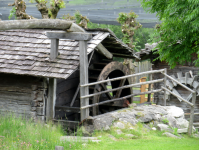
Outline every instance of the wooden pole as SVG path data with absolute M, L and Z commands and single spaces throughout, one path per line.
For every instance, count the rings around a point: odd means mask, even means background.
M 163 79 L 159 79 L 157 80 L 149 81 L 140 83 L 132 84 L 121 87 L 108 90 L 100 92 L 93 94 L 82 96 L 79 98 L 82 99 L 87 98 L 98 95 L 104 94 L 104 93 L 116 91 L 121 89 L 130 88 L 135 86 L 142 85 L 146 84 L 153 83 L 163 82 L 165 80 Z
M 53 78 L 49 78 L 49 86 L 48 91 L 49 89 L 48 94 L 47 104 L 46 113 L 46 120 L 49 121 L 53 119 L 55 114 L 55 107 L 56 95 L 57 79 Z
M 166 90 L 164 90 L 164 106 L 166 106 Z M 164 86 L 166 89 L 166 82 L 167 78 L 168 77 L 164 76 Z M 167 69 L 165 67 L 164 72 L 166 75 L 167 73 Z
M 4 30 L 17 29 L 45 29 L 43 28 L 50 29 L 60 29 L 65 30 L 69 29 L 73 22 L 74 21 L 69 21 L 57 19 L 31 19 L 29 20 L 17 20 L 1 21 L 0 24 L 0 30 Z
M 152 93 L 148 94 L 148 102 L 151 102 L 151 94 Z M 152 74 L 149 74 L 149 81 L 152 81 Z M 152 84 L 149 84 L 148 91 L 151 91 L 151 88 Z M 152 70 L 152 66 L 150 65 L 152 65 L 149 61 L 149 66 L 150 70 Z
M 140 103 L 144 103 L 145 101 L 145 95 L 140 95 Z M 141 92 L 145 92 L 146 90 L 146 84 L 140 86 L 142 87 L 140 88 Z M 146 82 L 146 77 L 142 77 L 140 80 L 141 83 Z
M 194 110 L 196 99 L 196 93 L 193 93 L 192 96 L 192 102 L 193 106 L 191 106 L 190 118 L 188 130 L 188 135 L 192 135 L 193 126 L 194 114 Z
M 133 96 L 139 95 L 143 95 L 151 93 L 155 93 L 160 92 L 163 90 L 161 89 L 157 89 L 159 90 L 155 90 L 146 92 L 133 94 L 120 98 L 118 98 L 114 99 L 101 102 L 90 105 L 88 105 L 80 108 L 82 109 L 80 110 L 84 109 L 96 106 L 101 105 L 107 103 L 114 102 L 115 101 L 124 100 Z
M 88 66 L 87 49 L 87 42 L 85 41 L 79 41 L 80 57 L 80 85 L 88 84 Z M 84 96 L 89 94 L 89 90 L 88 87 L 80 87 L 80 97 Z M 82 121 L 88 117 L 89 115 L 89 109 L 83 109 L 85 110 L 81 110 L 81 121 Z M 80 102 L 81 107 L 83 107 L 89 105 L 89 98 L 83 98 L 85 99 L 81 99 Z
M 125 76 L 111 79 L 109 79 L 101 81 L 91 83 L 82 85 L 79 86 L 84 87 L 94 85 L 108 82 L 111 81 L 109 82 L 119 80 L 132 77 L 143 75 L 155 73 L 160 73 L 164 71 L 164 69 L 160 69 L 162 70 L 156 70 L 144 72 L 130 75 Z

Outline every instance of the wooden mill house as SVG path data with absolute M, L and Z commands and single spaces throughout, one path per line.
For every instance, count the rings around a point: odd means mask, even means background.
M 88 69 L 88 82 L 101 81 L 99 80 L 109 79 L 130 74 L 129 73 L 129 69 L 121 63 L 113 60 L 113 56 L 118 56 L 128 58 L 136 57 L 133 54 L 133 50 L 119 40 L 111 31 L 104 29 L 96 29 L 84 31 L 86 36 L 80 33 L 76 34 L 70 33 L 69 38 L 65 36 L 66 32 L 61 30 L 41 29 L 17 29 L 13 30 L 8 30 L 0 31 L 0 113 L 3 114 L 8 112 L 12 112 L 16 115 L 20 115 L 28 118 L 32 117 L 36 120 L 63 120 L 70 126 L 76 125 L 80 119 L 80 80 L 82 73 L 79 66 L 81 57 L 86 57 L 87 62 L 80 62 L 85 66 L 83 71 Z M 89 115 L 96 115 L 127 106 L 126 104 L 131 102 L 131 98 L 114 103 L 110 103 L 100 106 L 99 109 L 89 109 Z M 114 97 L 120 97 L 131 93 L 131 89 L 129 88 L 122 90 L 99 95 L 89 99 L 89 104 L 113 98 Z M 91 86 L 89 89 L 89 93 L 95 93 L 95 91 L 101 91 L 108 88 L 114 88 L 130 84 L 129 80 L 122 81 L 117 81 L 107 84 L 102 84 L 99 86 Z M 54 37 L 54 33 L 58 33 L 61 38 L 57 39 Z M 84 54 L 79 54 L 82 49 L 88 52 Z M 77 40 L 87 40 L 87 42 L 80 42 Z

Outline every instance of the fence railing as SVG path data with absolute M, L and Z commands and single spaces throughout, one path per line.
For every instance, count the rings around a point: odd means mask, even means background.
M 79 86 L 82 87 L 86 87 L 96 85 L 113 81 L 115 81 L 129 78 L 144 75 L 150 75 L 150 80 L 152 81 L 149 81 L 138 83 L 127 85 L 125 85 L 121 87 L 116 88 L 90 94 L 82 96 L 80 98 L 81 101 L 84 101 L 84 99 L 88 99 L 88 98 L 103 94 L 111 92 L 128 88 L 136 87 L 136 86 L 148 84 L 150 85 L 155 83 L 164 82 L 164 87 L 163 85 L 160 89 L 152 90 L 150 88 L 150 90 L 146 92 L 142 92 L 128 95 L 120 98 L 117 98 L 100 102 L 94 104 L 83 106 L 81 106 L 80 110 L 86 109 L 97 106 L 107 103 L 113 102 L 121 100 L 126 100 L 124 99 L 130 98 L 137 95 L 143 95 L 148 94 L 149 97 L 151 94 L 152 93 L 157 93 L 163 91 L 164 91 L 164 104 L 166 107 L 166 92 L 168 92 L 173 95 L 180 99 L 191 106 L 190 118 L 188 130 L 188 134 L 191 135 L 192 133 L 193 127 L 194 113 L 194 109 L 196 98 L 196 92 L 188 87 L 184 85 L 172 77 L 168 75 L 167 74 L 167 69 L 162 69 L 160 70 L 156 70 L 143 72 L 129 75 L 115 78 L 104 80 L 87 84 L 81 85 Z M 167 78 L 175 82 L 186 89 L 192 93 L 192 103 L 186 100 L 180 96 L 174 93 L 168 89 L 166 84 Z M 152 80 L 151 75 L 156 73 L 161 73 L 165 76 L 164 77 L 163 79 Z

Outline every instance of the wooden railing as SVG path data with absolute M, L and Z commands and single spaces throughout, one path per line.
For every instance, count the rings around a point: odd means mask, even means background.
M 168 92 L 173 95 L 185 102 L 191 106 L 190 120 L 189 123 L 188 134 L 190 135 L 192 134 L 193 126 L 194 113 L 194 109 L 196 98 L 196 92 L 188 87 L 184 85 L 175 79 L 168 75 L 167 74 L 167 69 L 163 69 L 159 70 L 156 70 L 139 73 L 125 76 L 109 79 L 91 83 L 87 84 L 80 85 L 81 88 L 100 84 L 118 80 L 125 79 L 142 75 L 150 75 L 150 80 L 152 81 L 149 81 L 138 83 L 127 85 L 120 87 L 103 91 L 91 94 L 88 94 L 80 97 L 81 102 L 91 97 L 111 92 L 128 88 L 136 87 L 137 86 L 149 84 L 150 85 L 155 83 L 164 82 L 164 86 L 161 87 L 161 89 L 151 90 L 151 88 L 149 88 L 149 91 L 132 94 L 119 98 L 117 98 L 100 102 L 94 104 L 82 106 L 82 104 L 80 109 L 83 110 L 87 109 L 87 113 L 89 111 L 88 109 L 92 107 L 98 106 L 103 104 L 117 101 L 126 99 L 138 95 L 142 95 L 149 94 L 147 95 L 151 97 L 151 93 L 157 93 L 163 91 L 164 91 L 164 106 L 166 106 L 166 92 Z M 167 78 L 171 79 L 172 80 L 186 89 L 192 93 L 192 103 L 182 98 L 181 96 L 177 95 L 168 89 L 167 88 L 166 84 Z M 152 80 L 151 74 L 155 74 L 156 73 L 161 73 L 165 76 L 164 77 L 163 79 Z

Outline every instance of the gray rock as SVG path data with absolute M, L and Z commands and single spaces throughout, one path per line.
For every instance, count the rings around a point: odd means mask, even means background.
M 157 130 L 154 126 L 152 129 L 152 130 L 156 131 Z
M 168 114 L 169 115 L 170 115 L 176 118 L 180 118 L 180 117 L 184 118 L 184 113 L 183 109 L 175 106 L 168 106 L 166 107 Z
M 147 123 L 153 120 L 153 117 L 149 114 L 145 114 L 139 118 L 139 121 L 143 123 Z
M 183 129 L 178 129 L 177 132 L 180 133 L 187 133 L 188 129 L 189 128 L 185 128 Z
M 119 121 L 121 121 L 125 123 L 129 123 L 134 126 L 134 124 L 135 126 L 138 121 L 135 119 L 133 119 L 129 118 L 131 119 L 125 118 L 120 118 Z
M 120 129 L 124 129 L 125 127 L 126 126 L 122 123 L 120 122 L 115 122 L 113 125 L 113 127 L 120 128 Z
M 158 124 L 157 126 L 157 130 L 164 131 L 173 132 L 172 129 L 170 129 L 168 125 L 162 124 Z
M 144 109 L 140 107 L 136 107 L 135 109 L 134 107 L 134 110 L 139 111 L 144 111 Z
M 132 134 L 126 134 L 126 136 L 131 138 L 136 136 Z
M 94 124 L 94 129 L 97 130 L 101 130 L 105 128 L 107 128 L 107 125 L 109 128 L 112 124 L 112 122 L 116 119 L 114 118 L 109 114 L 103 114 L 105 115 L 96 116 L 94 117 L 93 126 Z
M 179 128 L 179 127 L 176 122 L 177 122 L 175 118 L 174 117 L 169 115 L 167 115 L 163 116 L 160 120 L 164 123 L 165 121 L 163 120 L 167 120 L 168 121 L 168 125 L 172 127 Z
M 110 128 L 107 124 L 104 129 L 105 131 L 110 130 Z
M 124 134 L 123 133 L 122 131 L 118 129 L 117 131 L 116 129 L 116 133 L 120 135 L 120 134 Z
M 163 133 L 163 135 L 166 135 L 168 137 L 177 138 L 175 139 L 179 139 L 181 138 L 171 133 L 167 132 Z
M 176 118 L 176 123 L 178 127 L 179 128 L 183 129 L 184 128 L 188 128 L 189 124 L 189 123 L 186 119 L 182 118 Z

